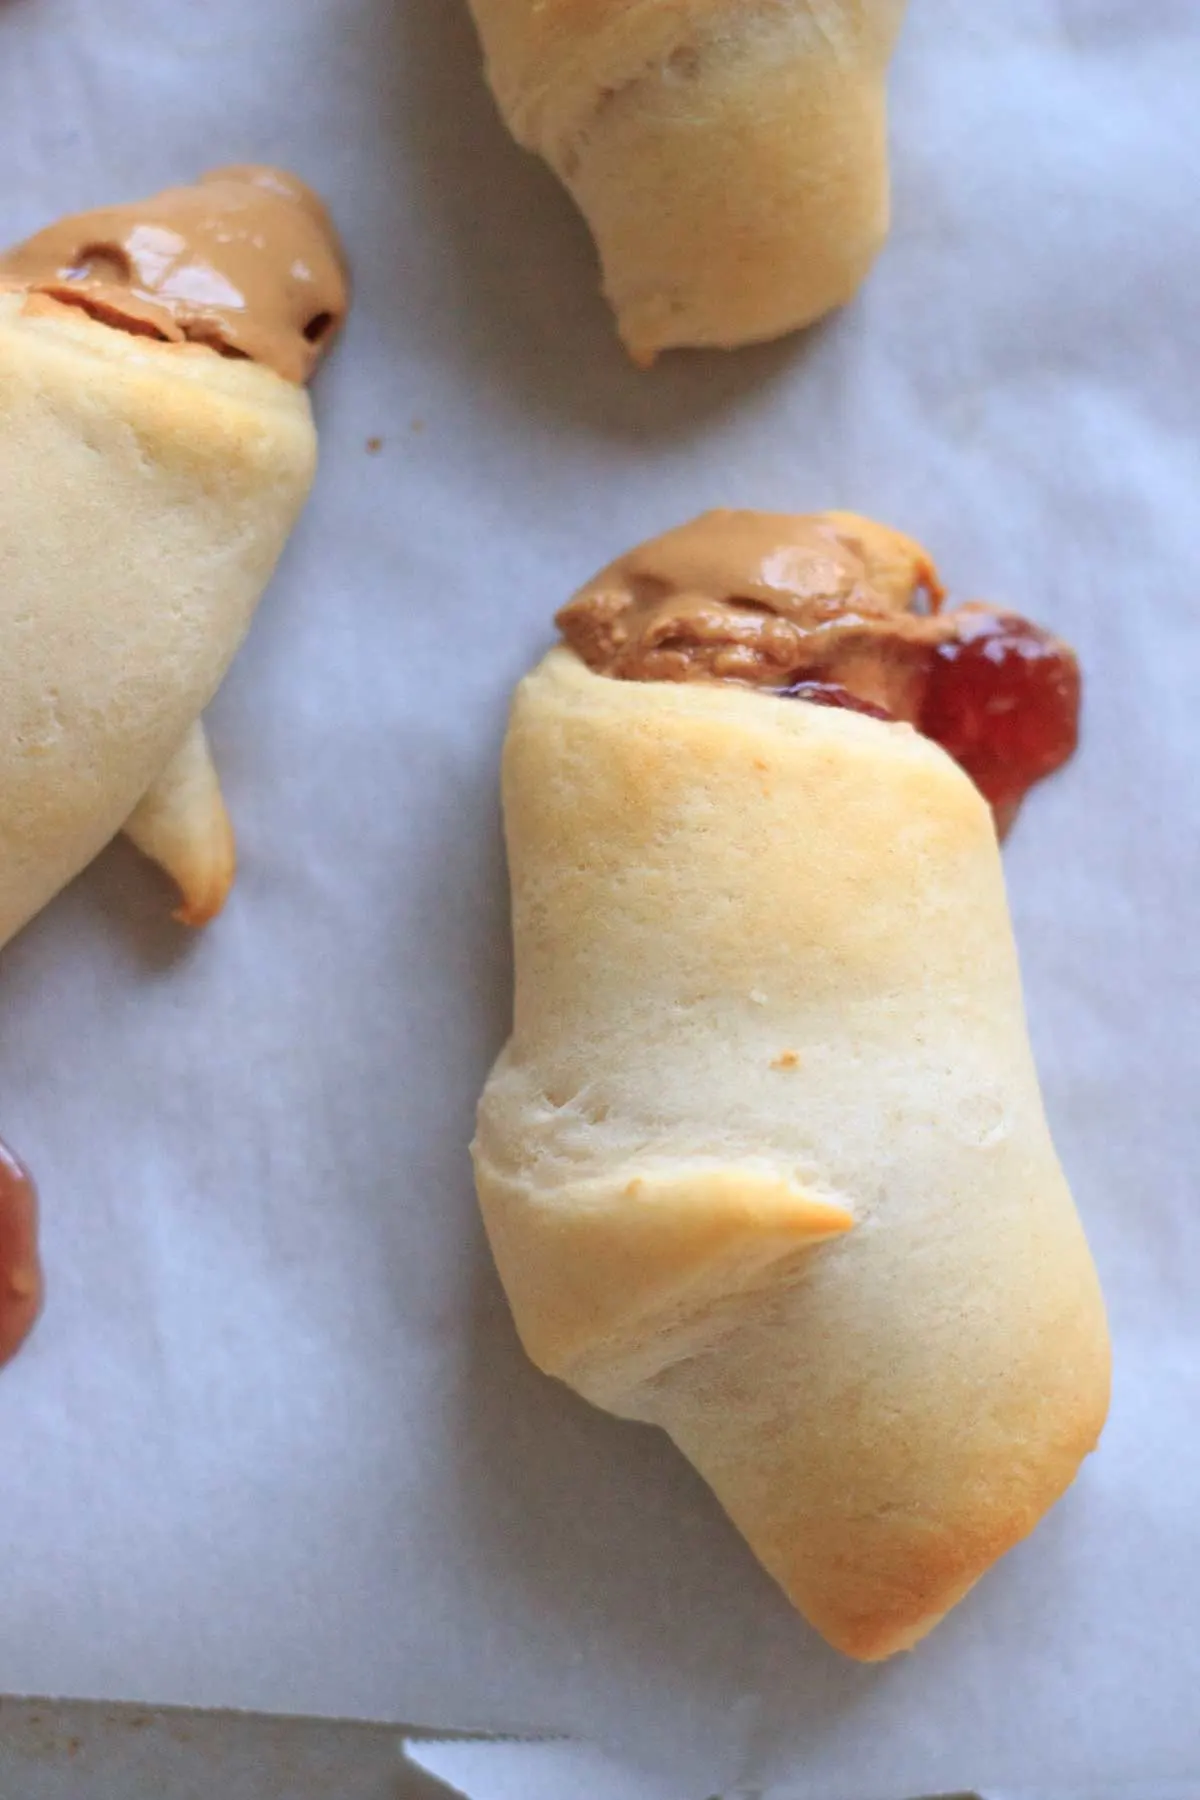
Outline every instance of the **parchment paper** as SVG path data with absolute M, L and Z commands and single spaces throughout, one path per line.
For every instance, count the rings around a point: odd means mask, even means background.
M 325 456 L 319 490 L 211 722 L 243 853 L 230 912 L 200 940 L 169 924 L 165 889 L 118 846 L 4 954 L 0 980 L 2 1126 L 42 1179 L 51 1303 L 34 1343 L 0 1381 L 0 1689 L 576 1733 L 668 1775 L 680 1796 L 776 1780 L 802 1800 L 892 1800 L 918 1790 L 1200 1780 L 1200 1502 L 1197 1163 L 1200 970 L 1196 342 L 1199 15 L 1183 0 L 917 0 L 893 83 L 897 233 L 862 301 L 807 339 L 733 357 L 676 357 L 647 377 L 626 366 L 598 296 L 587 235 L 547 174 L 512 147 L 493 115 L 463 6 L 452 0 L 8 0 L 0 14 L 1 231 L 9 240 L 57 214 L 250 157 L 290 162 L 327 192 L 347 235 L 359 288 L 353 326 L 318 387 Z M 1108 1288 L 1119 1363 L 1111 1430 L 1071 1497 L 918 1654 L 874 1671 L 845 1664 L 795 1619 L 681 1459 L 656 1434 L 609 1421 L 542 1379 L 521 1358 L 476 1222 L 466 1151 L 476 1091 L 506 1029 L 509 981 L 495 763 L 509 687 L 547 642 L 552 609 L 628 542 L 719 503 L 871 511 L 927 540 L 958 593 L 1011 601 L 1074 639 L 1090 679 L 1085 754 L 1030 805 L 1008 852 L 1012 895 L 1049 1107 Z

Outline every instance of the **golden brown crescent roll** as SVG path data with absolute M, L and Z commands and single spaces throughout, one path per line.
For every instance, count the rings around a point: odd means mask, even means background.
M 943 646 L 949 619 L 968 644 L 984 608 L 946 615 L 898 612 L 896 602 L 937 604 L 933 567 L 916 545 L 858 519 L 720 513 L 642 548 L 589 584 L 559 618 L 566 638 L 518 688 L 503 761 L 516 960 L 514 1031 L 482 1095 L 474 1157 L 486 1226 L 522 1338 L 533 1361 L 600 1406 L 669 1431 L 797 1607 L 841 1651 L 871 1661 L 913 1645 L 1062 1494 L 1098 1438 L 1108 1405 L 1109 1345 L 1097 1277 L 1047 1126 L 1029 1044 L 994 822 L 980 791 L 944 749 L 855 690 L 881 677 L 910 692 L 912 621 Z
M 597 239 L 605 286 L 627 348 L 643 365 L 675 346 L 735 346 L 790 333 L 851 299 L 886 237 L 890 217 L 885 77 L 905 7 L 901 0 L 471 0 L 495 97 L 516 139 L 549 162 L 574 197 Z
M 200 720 L 243 637 L 311 486 L 318 446 L 304 384 L 348 304 L 341 252 L 321 203 L 293 178 L 273 169 L 226 169 L 146 201 L 62 220 L 0 258 L 0 539 L 4 578 L 0 613 L 0 704 L 7 727 L 0 748 L 0 943 L 4 943 L 122 828 L 181 885 L 181 918 L 199 924 L 219 910 L 234 872 L 232 836 Z
M 167 767 L 123 825 L 124 833 L 136 847 L 174 880 L 183 898 L 174 915 L 181 923 L 201 927 L 220 912 L 231 888 L 236 870 L 235 839 L 201 719 L 196 719 Z

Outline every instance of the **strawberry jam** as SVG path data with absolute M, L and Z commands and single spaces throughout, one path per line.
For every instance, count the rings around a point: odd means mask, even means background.
M 781 696 L 851 710 L 884 720 L 903 718 L 949 753 L 963 767 L 992 806 L 1000 836 L 1005 836 L 1030 788 L 1062 766 L 1078 746 L 1081 682 L 1076 656 L 1064 642 L 1021 617 L 973 603 L 930 621 L 929 641 L 909 639 L 878 649 L 883 667 L 891 656 L 905 658 L 904 711 L 892 714 L 830 678 L 838 666 L 796 671 Z
M 994 809 L 1000 834 L 1005 835 L 1030 787 L 1065 764 L 1078 744 L 1081 685 L 1078 661 L 1067 646 L 1042 629 L 1015 615 L 965 608 L 953 615 L 957 636 L 933 648 L 918 729 L 942 746 L 966 770 Z
M 883 708 L 857 696 L 841 684 L 823 681 L 800 679 L 780 691 L 781 697 L 803 700 L 811 704 L 852 711 L 886 721 L 894 722 L 894 715 Z
M 0 1142 L 0 1365 L 10 1360 L 21 1347 L 37 1319 L 42 1300 L 42 1276 L 38 1248 L 38 1215 L 36 1191 L 31 1178 L 19 1161 Z

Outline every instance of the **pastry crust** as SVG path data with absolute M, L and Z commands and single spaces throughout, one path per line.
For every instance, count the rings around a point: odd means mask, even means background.
M 118 832 L 172 761 L 225 674 L 311 486 L 317 441 L 307 394 L 265 367 L 117 331 L 74 311 L 12 293 L 0 295 L 0 704 L 6 727 L 0 750 L 0 939 L 4 943 Z
M 485 1221 L 524 1342 L 536 1362 L 612 1412 L 662 1425 L 705 1477 L 768 1570 L 830 1643 L 866 1660 L 913 1644 L 1059 1497 L 1098 1438 L 1108 1405 L 1109 1345 L 1096 1274 L 1048 1132 L 1029 1046 L 996 838 L 985 802 L 954 762 L 910 728 L 725 685 L 625 683 L 597 675 L 560 647 L 518 689 L 503 764 L 517 972 L 514 1030 L 482 1099 L 474 1160 Z
M 670 346 L 732 346 L 772 338 L 806 325 L 853 297 L 886 237 L 890 217 L 885 78 L 904 10 L 902 0 L 595 0 L 471 0 L 497 101 L 518 142 L 545 158 L 575 198 L 593 231 L 622 339 L 642 364 Z
M 173 758 L 124 826 L 124 834 L 179 887 L 181 900 L 173 915 L 178 922 L 198 928 L 210 923 L 221 911 L 231 891 L 236 872 L 236 848 L 234 835 L 210 752 L 202 720 L 195 721 Z

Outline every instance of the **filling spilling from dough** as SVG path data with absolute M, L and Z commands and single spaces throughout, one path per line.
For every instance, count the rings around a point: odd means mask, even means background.
M 786 697 L 851 708 L 909 724 L 940 743 L 967 770 L 993 807 L 1001 834 L 1009 828 L 1029 788 L 1063 765 L 1079 741 L 1080 677 L 1075 653 L 1061 640 L 1013 612 L 975 601 L 944 612 L 944 595 L 933 561 L 916 542 L 868 520 L 836 512 L 809 517 L 722 509 L 632 550 L 585 585 L 557 616 L 564 642 L 595 672 L 621 680 L 735 682 Z
M 296 177 L 271 167 L 249 166 L 214 170 L 190 186 L 167 190 L 147 200 L 66 217 L 0 256 L 0 289 L 25 291 L 32 305 L 73 307 L 112 327 L 170 343 L 202 345 L 223 355 L 257 361 L 295 384 L 307 381 L 344 323 L 349 301 L 345 260 L 334 228 L 322 201 Z

